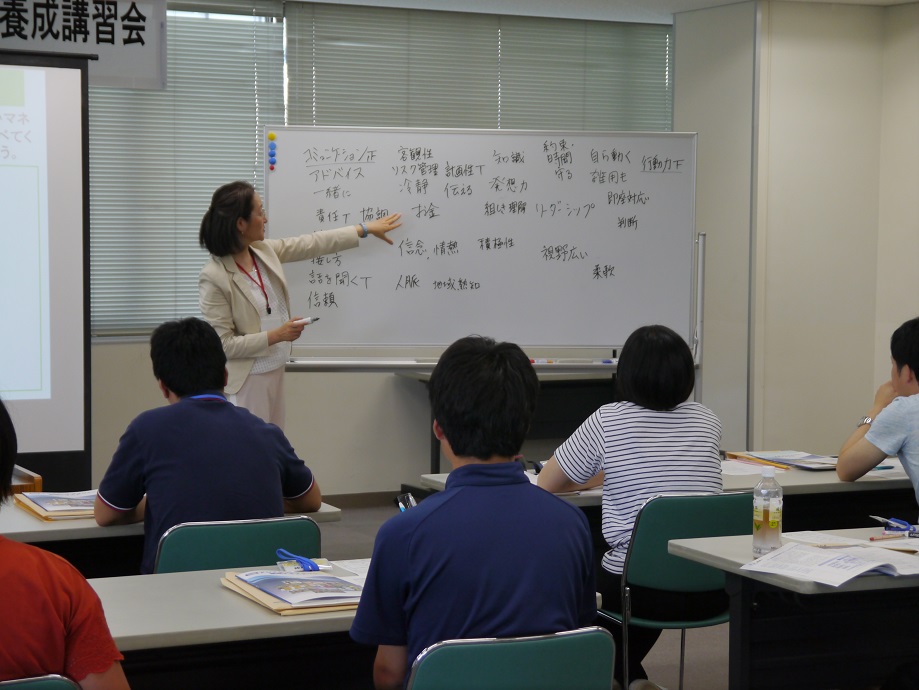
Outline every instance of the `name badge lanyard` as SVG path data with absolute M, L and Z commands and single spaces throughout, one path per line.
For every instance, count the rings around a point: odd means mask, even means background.
M 267 313 L 269 316 L 272 312 L 267 294 L 257 261 L 253 254 L 253 264 L 258 278 L 257 282 L 250 274 L 239 262 L 235 262 L 237 266 L 246 276 L 252 282 L 259 287 L 265 299 Z

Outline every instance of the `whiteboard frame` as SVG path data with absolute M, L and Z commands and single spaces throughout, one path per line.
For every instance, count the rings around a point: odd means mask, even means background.
M 521 136 L 633 137 L 671 139 L 689 139 L 692 158 L 691 178 L 692 182 L 690 233 L 692 252 L 690 256 L 690 303 L 685 333 L 680 333 L 692 350 L 697 367 L 701 359 L 703 284 L 701 263 L 704 259 L 705 236 L 696 233 L 696 180 L 698 132 L 677 132 L 590 130 L 557 130 L 397 127 L 332 126 L 267 124 L 263 126 L 263 141 L 267 147 L 269 131 L 285 130 L 342 133 L 410 133 Z M 311 370 L 377 370 L 380 360 L 387 360 L 388 370 L 412 368 L 411 364 L 437 357 L 450 344 L 299 344 L 295 343 L 288 369 L 296 371 Z M 613 356 L 621 349 L 622 343 L 576 346 L 568 344 L 530 344 L 520 341 L 519 346 L 533 356 L 552 356 L 576 358 L 597 358 Z M 267 153 L 263 160 L 264 186 L 264 207 L 270 210 L 269 159 Z M 318 369 L 314 369 L 307 363 L 311 361 Z

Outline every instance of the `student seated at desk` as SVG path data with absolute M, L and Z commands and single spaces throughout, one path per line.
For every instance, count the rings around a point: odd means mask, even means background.
M 296 454 L 281 429 L 228 402 L 222 392 L 227 378 L 226 356 L 215 329 L 200 319 L 190 318 L 161 324 L 151 336 L 151 355 L 154 375 L 169 405 L 144 412 L 130 423 L 102 480 L 94 508 L 96 522 L 102 526 L 145 521 L 145 541 L 141 572 L 152 573 L 159 538 L 167 529 L 182 522 L 251 519 L 281 517 L 286 512 L 314 512 L 321 507 L 321 493 L 310 470 Z
M 532 485 L 519 462 L 515 462 L 532 418 L 539 384 L 531 363 L 518 345 L 477 337 L 460 338 L 443 353 L 430 378 L 429 393 L 434 420 L 432 429 L 453 469 L 443 490 L 386 522 L 377 533 L 368 575 L 350 634 L 359 643 L 378 646 L 374 667 L 374 683 L 377 690 L 402 688 L 416 656 L 429 645 L 451 638 L 505 637 L 553 633 L 590 624 L 597 614 L 589 526 L 581 510 Z
M 71 678 L 85 690 L 125 690 L 129 687 L 120 663 L 123 658 L 111 637 L 99 598 L 80 573 L 63 558 L 32 546 L 11 541 L 0 535 L 0 674 L 0 681 L 44 675 L 53 673 Z M 17 453 L 17 438 L 9 413 L 0 400 L 0 503 L 12 495 L 11 480 Z
M 873 405 L 866 416 L 860 421 L 840 451 L 836 468 L 838 477 L 844 481 L 854 481 L 882 462 L 889 455 L 897 455 L 911 480 L 919 501 L 919 377 L 919 316 L 904 323 L 894 331 L 890 339 L 891 361 L 891 379 L 880 386 L 876 393 Z M 914 516 L 907 516 L 912 522 Z
M 621 401 L 601 406 L 556 451 L 538 476 L 538 485 L 554 493 L 602 485 L 602 531 L 610 550 L 605 554 L 597 577 L 604 608 L 619 611 L 621 574 L 638 509 L 651 497 L 666 492 L 721 493 L 722 485 L 720 456 L 721 422 L 708 408 L 688 400 L 694 386 L 694 363 L 688 346 L 678 334 L 665 326 L 643 326 L 630 335 L 621 351 L 616 376 Z M 691 619 L 708 617 L 724 609 L 727 599 L 723 591 L 680 597 L 654 590 L 633 587 L 633 613 L 638 616 Z M 641 663 L 660 635 L 660 631 L 643 628 L 629 628 L 630 675 L 638 679 L 629 686 L 633 690 L 659 687 L 647 681 Z M 618 658 L 615 668 L 618 683 L 622 683 L 621 632 L 615 624 L 609 628 L 615 639 Z

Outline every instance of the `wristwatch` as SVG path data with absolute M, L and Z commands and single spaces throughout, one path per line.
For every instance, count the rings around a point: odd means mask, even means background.
M 864 425 L 869 425 L 874 421 L 872 417 L 868 416 L 867 416 L 862 419 L 861 419 L 857 425 L 857 429 L 858 428 Z

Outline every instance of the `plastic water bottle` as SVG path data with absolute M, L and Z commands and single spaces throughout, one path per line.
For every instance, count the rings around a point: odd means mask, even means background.
M 753 489 L 753 555 L 761 556 L 779 548 L 781 544 L 783 497 L 783 492 L 781 487 L 775 479 L 775 468 L 771 466 L 763 466 L 760 480 Z

